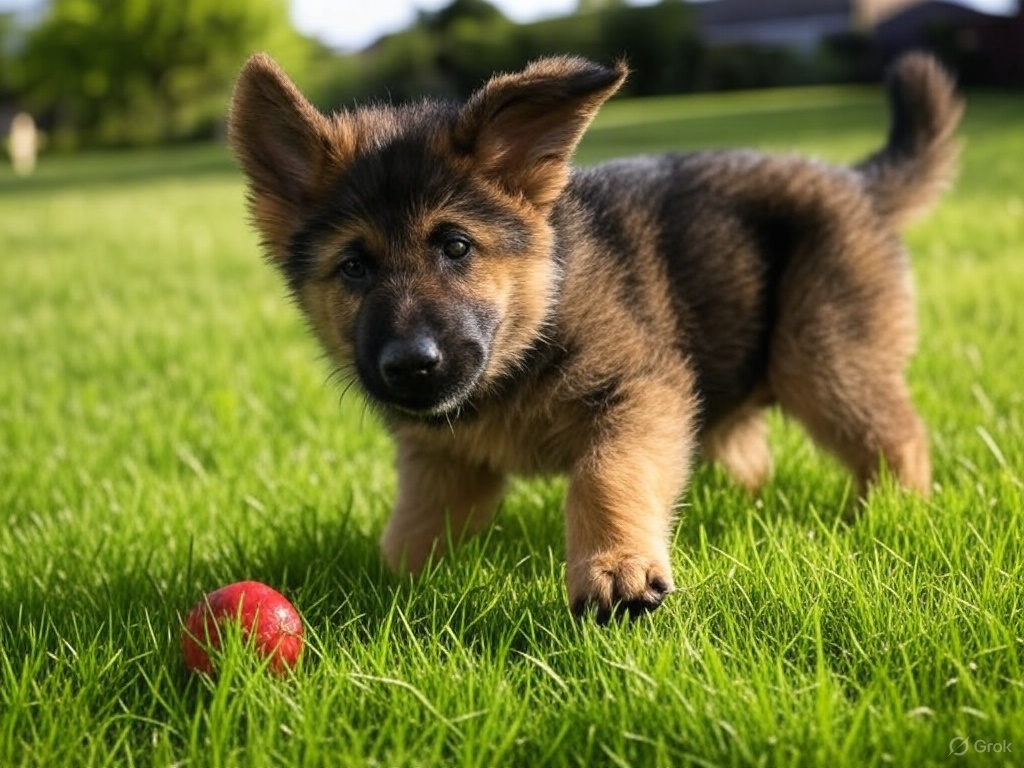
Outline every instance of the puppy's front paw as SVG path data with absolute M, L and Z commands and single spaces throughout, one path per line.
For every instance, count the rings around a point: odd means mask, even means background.
M 633 619 L 644 613 L 654 610 L 674 588 L 671 572 L 667 557 L 656 558 L 636 553 L 611 552 L 599 554 L 570 563 L 567 573 L 569 600 L 573 613 L 579 616 L 592 615 L 598 623 L 603 624 L 614 618 L 626 615 Z

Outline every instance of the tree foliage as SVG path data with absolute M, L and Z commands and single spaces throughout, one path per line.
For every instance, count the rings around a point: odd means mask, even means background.
M 11 77 L 10 68 L 11 55 L 9 51 L 11 32 L 13 25 L 13 18 L 10 14 L 0 13 L 0 100 L 4 96 L 5 92 L 9 86 L 9 82 Z
M 21 91 L 30 105 L 49 113 L 62 138 L 80 143 L 122 144 L 173 139 L 210 131 L 223 111 L 227 91 L 244 58 L 253 50 L 269 50 L 294 68 L 303 58 L 303 42 L 290 25 L 286 0 L 52 0 L 48 13 L 28 35 L 21 57 Z
M 577 13 L 521 25 L 503 15 L 489 0 L 451 0 L 438 10 L 420 12 L 413 27 L 382 38 L 358 54 L 343 55 L 298 36 L 289 22 L 287 0 L 48 0 L 47 14 L 27 30 L 21 20 L 0 15 L 0 101 L 31 109 L 51 135 L 50 146 L 121 145 L 210 136 L 223 124 L 231 83 L 247 55 L 257 50 L 269 51 L 319 106 L 327 110 L 356 102 L 415 99 L 427 95 L 460 98 L 477 88 L 494 72 L 515 70 L 543 55 L 573 53 L 606 63 L 625 57 L 633 71 L 622 92 L 636 96 L 710 89 L 753 87 L 811 82 L 826 72 L 833 81 L 847 79 L 851 62 L 865 59 L 861 48 L 825 50 L 814 57 L 800 56 L 780 47 L 754 45 L 710 46 L 701 40 L 693 6 L 682 0 L 637 4 L 623 0 L 578 0 Z
M 323 83 L 321 102 L 332 105 L 388 94 L 393 100 L 414 97 L 427 93 L 456 97 L 465 96 L 494 72 L 518 69 L 530 60 L 544 55 L 573 53 L 607 63 L 624 56 L 635 70 L 624 92 L 638 94 L 676 92 L 692 86 L 693 61 L 699 50 L 691 9 L 681 0 L 661 0 L 656 5 L 632 6 L 621 0 L 598 0 L 580 5 L 578 14 L 521 25 L 513 22 L 484 0 L 452 0 L 448 5 L 433 13 L 421 13 L 416 26 L 383 39 Z
M 609 50 L 628 59 L 632 69 L 630 88 L 635 95 L 648 95 L 692 90 L 697 59 L 701 48 L 696 36 L 690 10 L 681 0 L 664 0 L 656 5 L 634 8 L 625 6 L 609 7 L 601 16 L 601 37 Z

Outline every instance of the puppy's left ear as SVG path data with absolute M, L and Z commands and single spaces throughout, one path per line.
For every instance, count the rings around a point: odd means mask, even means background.
M 583 133 L 602 104 L 617 91 L 627 76 L 627 67 L 621 61 L 612 69 L 575 57 L 552 57 L 539 60 L 519 73 L 496 76 L 470 98 L 461 110 L 454 134 L 455 149 L 470 157 L 478 169 L 514 194 L 522 194 L 539 207 L 549 206 L 558 196 L 569 179 L 569 160 Z

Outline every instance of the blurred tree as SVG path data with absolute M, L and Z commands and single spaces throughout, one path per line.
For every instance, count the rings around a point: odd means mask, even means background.
M 52 0 L 47 15 L 28 35 L 21 58 L 21 89 L 34 107 L 51 112 L 63 143 L 124 144 L 166 140 L 212 132 L 224 112 L 227 91 L 243 60 L 253 50 L 268 50 L 294 71 L 305 55 L 305 42 L 289 24 L 287 0 Z
M 18 55 L 20 44 L 24 37 L 24 29 L 17 15 L 13 13 L 0 13 L 0 112 L 7 112 L 17 107 L 21 107 L 18 90 L 20 63 Z M 8 127 L 5 122 L 0 122 L 0 161 L 4 155 L 2 148 L 4 135 Z
M 10 51 L 10 39 L 12 36 L 15 23 L 15 18 L 13 14 L 8 12 L 0 12 L 0 61 L 6 61 Z
M 633 71 L 627 85 L 628 91 L 636 95 L 648 95 L 692 90 L 701 46 L 691 10 L 683 0 L 661 0 L 658 4 L 640 7 L 619 6 L 610 8 L 601 14 L 603 44 L 614 56 L 626 56 Z
M 518 27 L 487 0 L 451 0 L 448 4 L 433 12 L 420 11 L 413 27 L 380 39 L 364 52 L 356 65 L 342 65 L 341 77 L 332 78 L 320 101 L 330 104 L 383 96 L 389 100 L 397 101 L 420 97 L 426 94 L 444 97 L 464 97 L 496 71 L 515 68 L 523 63 L 517 33 Z
M 423 13 L 420 17 L 420 25 L 432 31 L 442 31 L 461 21 L 468 20 L 473 20 L 479 23 L 505 22 L 505 16 L 494 6 L 485 0 L 453 0 L 448 5 L 432 13 Z
M 12 55 L 10 49 L 10 43 L 11 31 L 14 22 L 12 14 L 6 13 L 0 13 L 0 94 L 2 94 L 5 86 L 10 78 Z
M 485 79 L 495 72 L 517 67 L 521 64 L 515 44 L 516 25 L 485 0 L 454 0 L 451 4 L 443 8 L 427 20 L 427 28 L 433 35 L 435 42 L 434 66 L 447 90 L 457 95 L 466 95 L 480 86 Z
M 586 13 L 598 11 L 603 11 L 612 8 L 622 7 L 626 5 L 626 0 L 577 0 L 576 9 L 576 13 Z

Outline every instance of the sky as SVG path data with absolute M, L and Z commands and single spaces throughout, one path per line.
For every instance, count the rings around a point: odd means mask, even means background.
M 384 34 L 406 28 L 415 18 L 418 10 L 434 11 L 448 4 L 452 0 L 290 0 L 292 21 L 301 32 L 319 39 L 333 47 L 345 50 L 358 50 L 370 44 Z M 576 5 L 576 0 L 489 0 L 509 17 L 520 22 L 569 13 Z M 964 4 L 997 13 L 1016 7 L 1017 0 L 958 0 Z M 36 9 L 45 4 L 45 0 L 0 0 L 0 11 Z M 653 2 L 655 0 L 630 0 L 637 4 Z

